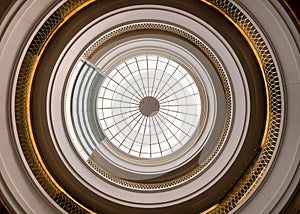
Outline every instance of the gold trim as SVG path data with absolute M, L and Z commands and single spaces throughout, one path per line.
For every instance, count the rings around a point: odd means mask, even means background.
M 237 203 L 238 204 L 240 204 L 248 195 L 254 188 L 256 186 L 257 182 L 254 182 L 249 188 L 246 192 Z M 265 166 L 258 176 L 257 181 L 259 181 L 266 169 L 266 168 Z
M 199 175 L 215 158 L 221 149 L 228 134 L 230 128 L 230 124 L 232 120 L 232 93 L 229 84 L 229 80 L 220 61 L 210 48 L 196 36 L 178 27 L 168 24 L 152 22 L 144 22 L 140 23 L 134 23 L 122 26 L 102 35 L 91 44 L 84 52 L 78 61 L 87 61 L 99 47 L 113 38 L 124 33 L 140 30 L 158 30 L 175 34 L 190 42 L 204 54 L 215 68 L 216 72 L 220 79 L 224 92 L 226 106 L 225 121 L 222 132 L 219 137 L 214 149 L 203 162 L 199 163 L 196 167 L 187 173 L 179 177 L 165 182 L 157 183 L 141 183 L 133 182 L 111 175 L 95 163 L 92 159 L 88 159 L 88 164 L 104 178 L 115 184 L 132 189 L 145 190 L 159 190 L 174 187 L 187 181 Z
M 46 38 L 43 42 L 41 47 L 39 50 L 37 55 L 32 57 L 34 64 L 30 67 L 31 71 L 28 78 L 25 92 L 27 95 L 25 100 L 26 110 L 26 114 L 25 112 L 26 117 L 28 132 L 27 132 L 37 160 L 41 166 L 40 170 L 44 171 L 46 175 L 58 190 L 84 211 L 90 213 L 95 213 L 77 201 L 62 188 L 57 182 L 51 174 L 47 168 L 41 156 L 36 144 L 32 128 L 30 109 L 30 104 L 32 85 L 36 69 L 40 59 L 46 47 L 52 38 L 59 29 L 74 15 L 79 11 L 90 4 L 96 0 L 88 0 L 82 3 L 80 2 L 79 6 L 69 12 L 58 25 L 54 27 L 54 28 Z M 27 62 L 23 62 L 22 66 L 26 66 Z M 20 77 L 19 77 L 17 82 L 21 82 Z M 63 4 L 67 5 L 70 1 Z M 67 207 L 61 207 L 65 209 Z M 29 49 L 26 53 L 28 54 Z M 18 108 L 17 105 L 16 103 L 16 108 Z
M 0 198 L 0 203 L 4 208 L 8 214 L 12 214 L 12 212 L 2 198 L 1 196 Z
M 289 3 L 285 0 L 283 0 L 283 2 L 288 9 L 289 11 L 292 15 L 296 21 L 298 25 L 299 27 L 300 25 L 300 21 L 298 15 L 300 14 L 297 15 Z
M 218 203 L 214 205 L 204 211 L 200 212 L 200 214 L 207 214 L 216 209 L 219 205 L 219 203 Z
M 266 122 L 264 134 L 263 139 L 261 145 L 261 147 L 263 147 L 267 137 L 268 127 L 269 129 L 270 115 L 269 111 L 270 107 L 269 95 L 268 84 L 266 78 L 266 74 L 264 73 L 264 69 L 262 61 L 254 45 L 244 30 L 228 15 L 220 8 L 211 3 L 207 0 L 199 0 L 207 4 L 219 12 L 228 20 L 235 26 L 242 35 L 249 45 L 254 54 L 259 65 L 260 69 L 262 72 L 264 82 L 266 90 L 267 105 L 267 109 Z
M 216 207 L 208 213 L 228 213 L 244 200 L 247 196 L 255 187 L 266 170 L 273 154 L 278 137 L 281 121 L 281 104 L 282 106 L 280 87 L 279 81 L 275 66 L 271 55 L 266 44 L 257 30 L 251 22 L 235 5 L 228 0 L 223 1 L 213 0 L 199 0 L 216 10 L 234 25 L 248 43 L 254 54 L 260 67 L 261 73 L 263 77 L 265 86 L 267 103 L 266 108 L 267 111 L 265 127 L 263 138 L 261 144 L 261 150 L 257 158 L 253 162 L 250 168 L 234 187 L 232 192 L 227 195 L 223 201 L 221 201 L 219 206 Z
M 263 76 L 266 89 L 267 101 L 267 110 L 265 130 L 259 154 L 248 171 L 239 182 L 220 204 L 212 207 L 205 211 L 219 213 L 225 213 L 229 212 L 245 199 L 259 181 L 266 170 L 274 153 L 275 147 L 278 139 L 282 121 L 281 115 L 282 107 L 281 87 L 279 77 L 270 52 L 265 42 L 249 19 L 234 5 L 228 0 L 221 1 L 217 0 L 200 0 L 200 1 L 216 10 L 232 23 L 246 40 L 251 48 L 260 66 L 261 72 Z M 23 61 L 16 88 L 15 105 L 15 113 L 17 129 L 22 149 L 27 162 L 33 173 L 41 185 L 53 200 L 60 206 L 67 211 L 88 212 L 92 212 L 74 199 L 61 187 L 51 175 L 45 165 L 41 157 L 37 147 L 31 125 L 30 114 L 30 93 L 35 70 L 39 60 L 46 46 L 57 31 L 66 21 L 84 7 L 96 0 L 69 0 L 54 13 L 65 12 L 62 14 L 63 20 L 53 20 L 58 22 L 46 33 L 46 37 L 42 37 L 37 33 L 28 50 Z M 46 29 L 42 29 L 47 23 L 52 21 L 51 16 L 41 28 L 41 32 Z M 35 40 L 41 39 L 40 42 Z M 75 2 L 75 6 L 71 5 Z

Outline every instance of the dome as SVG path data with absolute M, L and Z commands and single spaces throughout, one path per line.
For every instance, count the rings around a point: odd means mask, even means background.
M 3 212 L 22 213 L 229 213 L 297 213 L 299 209 L 299 132 L 297 128 L 300 104 L 297 98 L 300 83 L 299 66 L 299 22 L 295 5 L 289 1 L 219 1 L 215 0 L 187 1 L 174 0 L 166 1 L 149 0 L 125 1 L 65 0 L 60 2 L 31 0 L 27 1 L 6 1 L 1 12 L 1 66 L 3 70 L 1 124 L 1 201 Z

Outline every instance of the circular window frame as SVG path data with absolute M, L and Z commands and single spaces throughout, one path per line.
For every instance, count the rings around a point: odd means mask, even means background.
M 196 83 L 200 95 L 201 103 L 201 111 L 199 121 L 191 138 L 183 145 L 179 149 L 175 151 L 170 154 L 156 158 L 141 158 L 130 155 L 118 149 L 110 143 L 108 139 L 103 140 L 104 146 L 120 158 L 129 162 L 141 165 L 150 166 L 160 165 L 164 163 L 170 162 L 185 154 L 193 146 L 198 143 L 198 139 L 200 136 L 205 125 L 208 112 L 207 94 L 205 88 L 199 75 L 195 70 L 196 69 L 178 55 L 171 52 L 171 51 L 164 49 L 150 47 L 146 49 L 142 48 L 136 48 L 126 51 L 119 55 L 117 59 L 111 61 L 100 70 L 105 74 L 113 69 L 114 67 L 128 58 L 131 58 L 135 56 L 146 54 L 151 55 L 155 55 L 165 57 L 171 60 L 176 60 L 177 63 L 186 69 Z M 197 150 L 198 152 L 204 145 L 200 145 Z

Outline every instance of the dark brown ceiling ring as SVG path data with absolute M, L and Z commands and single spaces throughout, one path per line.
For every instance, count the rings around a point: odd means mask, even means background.
M 251 118 L 247 136 L 237 161 L 223 178 L 210 190 L 196 198 L 180 205 L 175 209 L 179 212 L 184 211 L 189 212 L 201 210 L 211 205 L 216 203 L 226 195 L 246 170 L 258 151 L 264 130 L 265 118 L 266 114 L 265 91 L 263 80 L 259 71 L 260 69 L 251 50 L 243 38 L 231 23 L 223 19 L 222 15 L 201 3 L 192 1 L 168 1 L 163 4 L 170 6 L 174 6 L 199 16 L 214 27 L 231 45 L 239 57 L 244 69 L 250 89 L 251 109 Z M 120 206 L 116 204 L 112 207 L 110 202 L 100 198 L 87 190 L 82 191 L 81 185 L 64 167 L 54 149 L 49 136 L 45 114 L 46 104 L 45 100 L 49 79 L 54 65 L 61 50 L 64 46 L 81 27 L 85 25 L 100 15 L 108 12 L 119 7 L 129 6 L 131 2 L 120 1 L 120 2 L 101 1 L 96 3 L 91 7 L 86 8 L 77 15 L 71 18 L 68 23 L 62 27 L 49 44 L 40 61 L 36 73 L 34 83 L 32 90 L 32 107 L 31 111 L 33 126 L 33 130 L 40 150 L 46 164 L 59 183 L 73 196 L 85 205 L 93 210 L 97 210 L 106 212 L 123 213 L 126 209 L 129 212 L 139 212 L 142 210 Z M 162 213 L 167 213 L 172 211 L 176 207 L 168 207 L 156 211 Z M 161 1 L 138 1 L 133 4 L 152 3 L 162 4 Z M 215 192 L 215 195 L 208 194 L 208 192 Z M 142 212 L 153 212 L 154 210 Z

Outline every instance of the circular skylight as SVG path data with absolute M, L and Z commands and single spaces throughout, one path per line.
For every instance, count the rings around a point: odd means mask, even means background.
M 126 60 L 121 63 L 106 76 L 98 92 L 97 107 L 98 119 L 103 132 L 111 143 L 122 151 L 133 156 L 143 158 L 158 158 L 169 154 L 177 150 L 187 143 L 194 134 L 200 121 L 201 107 L 201 101 L 198 88 L 192 76 L 183 66 L 172 60 L 165 57 L 154 55 L 141 55 Z

